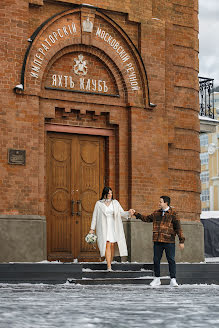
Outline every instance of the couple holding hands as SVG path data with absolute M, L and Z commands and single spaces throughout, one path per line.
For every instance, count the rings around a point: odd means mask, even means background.
M 126 241 L 123 227 L 122 218 L 130 218 L 133 216 L 145 222 L 153 222 L 154 261 L 154 267 L 155 277 L 150 285 L 153 287 L 160 285 L 160 263 L 164 249 L 169 266 L 170 279 L 170 285 L 174 287 L 178 286 L 176 279 L 175 246 L 175 236 L 178 235 L 179 239 L 179 245 L 180 249 L 184 249 L 184 238 L 179 219 L 176 212 L 170 207 L 170 198 L 167 196 L 160 196 L 159 209 L 152 213 L 151 215 L 145 216 L 132 209 L 128 211 L 124 211 L 118 201 L 113 199 L 113 193 L 111 187 L 104 187 L 101 198 L 100 200 L 96 202 L 92 218 L 91 227 L 89 233 L 93 234 L 96 229 L 97 241 L 101 256 L 106 258 L 108 271 L 112 271 L 111 265 L 114 255 L 114 247 L 116 242 L 121 256 L 128 256 Z

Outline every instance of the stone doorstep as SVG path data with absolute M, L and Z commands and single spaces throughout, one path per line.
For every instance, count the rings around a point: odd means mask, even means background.
M 4 273 L 11 273 L 11 274 L 15 273 L 19 274 L 20 273 L 49 273 L 53 272 L 59 273 L 72 272 L 76 272 L 81 273 L 82 271 L 82 264 L 76 263 L 30 263 L 14 262 L 12 263 L 0 263 L 0 274 Z
M 149 284 L 153 278 L 153 270 L 148 271 L 146 270 L 154 268 L 152 263 L 118 263 L 112 264 L 113 271 L 111 272 L 106 271 L 106 263 L 82 263 L 83 268 L 82 273 L 82 279 L 68 279 L 69 282 L 79 284 L 87 285 L 110 284 Z M 180 285 L 185 284 L 219 284 L 219 264 L 199 263 L 177 263 L 177 281 Z M 168 263 L 161 263 L 161 281 L 162 285 L 169 285 L 170 279 L 168 269 Z M 123 273 L 127 271 L 127 276 Z
M 126 262 L 123 262 L 119 263 L 112 263 L 112 267 L 113 271 L 140 271 L 141 269 L 148 270 L 153 270 L 153 264 L 151 263 L 136 263 Z M 98 263 L 93 262 L 86 262 L 82 263 L 81 262 L 83 269 L 98 270 L 105 270 L 105 272 L 107 268 L 107 264 L 102 262 Z
M 112 271 L 107 271 L 107 267 L 106 263 L 82 263 L 83 268 L 82 271 L 82 279 L 68 279 L 69 284 L 70 283 L 86 285 L 98 285 L 121 284 L 127 285 L 130 284 L 149 284 L 153 279 L 154 274 L 152 268 L 154 264 L 136 263 L 132 263 L 126 262 L 128 263 L 112 263 Z
M 59 283 L 66 283 L 68 276 L 76 279 L 82 279 L 82 264 L 71 264 L 59 263 L 61 264 L 53 263 L 0 263 L 0 283 L 52 283 L 50 284 Z
M 153 271 L 147 269 L 152 267 L 152 263 L 126 263 L 116 263 L 112 264 L 113 271 L 111 272 L 106 271 L 106 263 L 61 263 L 57 264 L 49 263 L 0 263 L 0 283 L 44 283 L 49 284 L 64 283 L 67 281 L 71 283 L 92 285 L 103 284 L 149 284 L 153 278 Z M 219 263 L 205 264 L 207 263 L 177 263 L 177 280 L 179 284 L 215 284 L 219 285 Z M 169 285 L 168 270 L 168 264 L 162 262 L 161 267 L 161 276 L 162 285 Z M 93 270 L 95 269 L 102 269 L 100 270 Z
M 149 277 L 153 277 L 154 273 L 152 270 L 136 271 L 130 271 L 126 270 L 122 271 L 118 270 L 114 270 L 110 272 L 106 270 L 97 270 L 93 271 L 82 271 L 82 278 L 87 279 L 96 279 L 100 278 L 104 279 L 111 278 L 117 278 L 121 279 L 130 278 L 138 278 Z

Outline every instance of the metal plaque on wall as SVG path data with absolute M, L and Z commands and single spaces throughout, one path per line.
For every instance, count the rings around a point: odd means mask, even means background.
M 9 149 L 8 150 L 8 162 L 9 164 L 20 165 L 25 165 L 26 161 L 26 152 L 25 150 Z

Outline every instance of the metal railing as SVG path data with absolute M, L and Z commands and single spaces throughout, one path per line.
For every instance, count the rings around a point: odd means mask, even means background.
M 214 79 L 199 77 L 199 94 L 200 112 L 200 116 L 203 116 L 208 117 L 214 119 L 214 90 L 213 92 L 214 84 Z

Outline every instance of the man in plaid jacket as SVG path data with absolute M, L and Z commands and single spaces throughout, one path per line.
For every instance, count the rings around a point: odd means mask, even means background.
M 146 216 L 140 214 L 135 211 L 134 216 L 139 219 L 145 222 L 153 222 L 153 231 L 154 253 L 154 265 L 155 279 L 149 284 L 153 287 L 161 285 L 160 278 L 160 263 L 164 249 L 165 251 L 166 257 L 169 264 L 169 269 L 171 281 L 170 282 L 170 286 L 177 287 L 178 285 L 176 281 L 176 274 L 175 251 L 175 237 L 177 233 L 179 240 L 179 246 L 181 250 L 184 249 L 184 244 L 185 238 L 184 238 L 181 226 L 180 221 L 176 212 L 170 206 L 170 197 L 166 196 L 161 196 L 159 204 L 160 209 L 154 212 L 150 215 Z

